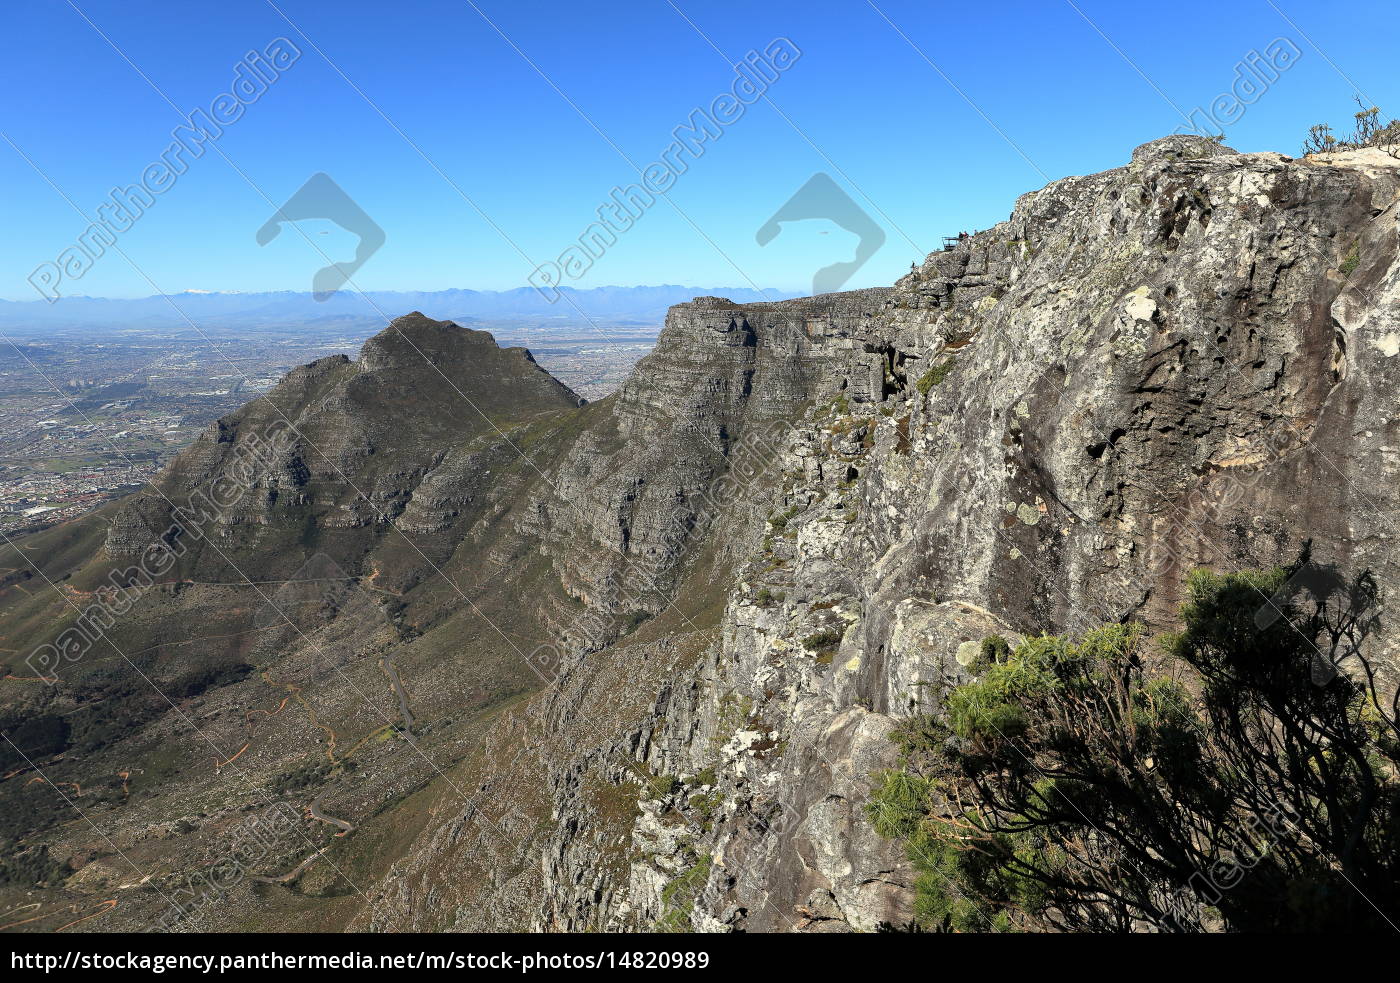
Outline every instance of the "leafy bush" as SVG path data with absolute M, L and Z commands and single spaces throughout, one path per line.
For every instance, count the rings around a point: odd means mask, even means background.
M 1329 125 L 1322 123 L 1311 127 L 1303 146 L 1303 154 L 1309 154 L 1369 147 L 1379 148 L 1391 156 L 1400 159 L 1400 119 L 1382 123 L 1381 109 L 1376 106 L 1366 107 L 1359 97 L 1354 97 L 1359 110 L 1353 114 L 1354 128 L 1352 134 L 1343 140 L 1334 135 Z
M 623 634 L 629 634 L 636 631 L 639 627 L 652 617 L 651 612 L 641 609 L 633 609 L 626 617 L 623 627 Z
M 689 808 L 696 811 L 701 815 L 704 827 L 708 829 L 715 814 L 723 804 L 724 798 L 723 793 L 719 790 L 715 790 L 709 793 L 698 793 L 690 797 L 688 804 Z
M 330 763 L 322 757 L 317 757 L 297 765 L 288 771 L 273 776 L 270 786 L 273 795 L 280 796 L 293 793 L 322 784 L 330 775 L 332 768 Z
M 909 719 L 896 734 L 904 769 L 884 774 L 867 811 L 878 833 L 903 841 L 918 872 L 916 920 L 921 928 L 1127 930 L 1371 931 L 1390 927 L 1381 912 L 1400 909 L 1400 697 L 1388 683 L 1380 688 L 1362 643 L 1376 625 L 1376 586 L 1367 573 L 1353 579 L 1311 565 L 1307 551 L 1292 567 L 1224 575 L 1199 570 L 1188 577 L 1181 631 L 1153 645 L 1140 626 L 1110 625 L 1075 639 L 1045 636 L 1006 648 L 988 639 L 986 675 L 949 693 L 942 716 Z M 1302 600 L 1289 599 L 1299 583 L 1311 583 Z
M 800 506 L 794 505 L 783 512 L 775 514 L 768 519 L 769 523 L 775 531 L 780 531 L 784 529 L 790 519 L 797 515 L 800 510 Z
M 979 674 L 984 672 L 991 666 L 996 663 L 1005 661 L 1010 655 L 1010 647 L 1005 638 L 996 634 L 984 638 L 981 643 L 978 654 L 969 667 L 972 672 Z
M 47 845 L 42 844 L 25 848 L 17 842 L 5 843 L 0 851 L 0 884 L 25 888 L 52 887 L 62 882 L 73 871 L 67 861 L 59 860 L 52 856 Z
M 1333 134 L 1329 125 L 1325 124 L 1318 124 L 1310 127 L 1308 135 L 1304 142 L 1303 149 L 1304 155 L 1327 152 L 1337 148 L 1339 142 Z
M 1360 258 L 1359 245 L 1353 245 L 1345 257 L 1340 265 L 1340 271 L 1348 280 L 1359 266 Z

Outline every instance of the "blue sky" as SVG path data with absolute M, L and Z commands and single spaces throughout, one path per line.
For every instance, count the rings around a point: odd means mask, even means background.
M 0 84 L 8 94 L 0 120 L 4 234 L 1 298 L 35 300 L 30 272 L 72 245 L 99 204 L 160 158 L 182 116 L 227 92 L 243 54 L 286 36 L 303 54 L 217 139 L 217 149 L 194 161 L 117 243 L 132 262 L 111 251 L 59 289 L 68 294 L 123 297 L 187 290 L 309 290 L 315 269 L 354 253 L 354 237 L 315 219 L 259 247 L 256 231 L 312 174 L 326 172 L 384 231 L 385 243 L 354 276 L 361 289 L 510 288 L 571 245 L 615 186 L 626 185 L 671 142 L 673 129 L 732 85 L 732 62 L 784 36 L 802 53 L 756 102 L 572 285 L 683 283 L 809 289 L 816 269 L 853 256 L 856 237 L 825 219 L 795 222 L 762 247 L 754 234 L 814 173 L 825 172 L 885 231 L 885 243 L 845 286 L 887 285 L 948 235 L 1004 219 L 1018 195 L 1058 177 L 1121 165 L 1135 145 L 1179 128 L 1187 114 L 1232 88 L 1241 59 L 1286 37 L 1302 55 L 1225 130 L 1236 149 L 1297 152 L 1308 125 L 1324 119 L 1343 129 L 1355 89 L 1399 115 L 1391 39 L 1400 36 L 1400 5 L 1392 1 L 1222 0 L 1164 5 L 1104 0 L 1022 0 L 978 5 L 897 0 L 771 3 L 681 0 L 637 2 L 567 3 L 530 0 L 376 0 L 242 0 L 233 4 L 132 0 L 35 0 L 6 5 L 0 16 Z

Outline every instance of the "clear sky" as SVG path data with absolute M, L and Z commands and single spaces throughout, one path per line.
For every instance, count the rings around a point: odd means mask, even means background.
M 1323 120 L 1345 130 L 1354 91 L 1400 115 L 1393 39 L 1400 36 L 1400 5 L 1391 0 L 1190 0 L 1168 4 L 1097 0 L 1010 0 L 977 4 L 899 0 L 549 2 L 545 0 L 236 0 L 18 0 L 0 10 L 0 85 L 7 94 L 0 114 L 4 299 L 35 300 L 28 276 L 74 243 L 114 187 L 133 185 L 166 150 L 183 114 L 210 106 L 231 87 L 239 60 L 284 36 L 302 53 L 117 239 L 133 263 L 110 251 L 58 288 L 68 295 L 127 297 L 186 290 L 308 290 L 315 269 L 354 254 L 356 237 L 319 218 L 259 246 L 257 231 L 314 173 L 325 172 L 384 231 L 385 243 L 354 275 L 361 289 L 502 289 L 523 285 L 535 265 L 558 258 L 589 224 L 614 187 L 634 183 L 694 111 L 732 88 L 735 60 L 785 37 L 801 54 L 686 170 L 572 285 L 677 283 L 810 289 L 816 269 L 854 256 L 857 236 L 824 217 L 789 223 L 764 246 L 755 234 L 812 175 L 825 172 L 885 234 L 884 243 L 844 286 L 887 285 L 947 236 L 1004 219 L 1018 195 L 1062 176 L 1125 164 L 1133 146 L 1182 127 L 1184 117 L 1233 88 L 1239 63 L 1283 37 L 1301 53 L 1256 99 L 1223 112 L 1227 142 L 1238 149 L 1297 153 L 1308 125 Z

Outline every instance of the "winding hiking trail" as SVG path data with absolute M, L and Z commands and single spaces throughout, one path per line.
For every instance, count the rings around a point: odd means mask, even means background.
M 108 899 L 98 903 L 97 910 L 51 930 L 55 934 L 73 926 L 108 913 L 118 905 L 117 899 Z M 64 910 L 59 908 L 57 911 L 43 912 L 21 920 L 11 921 L 0 925 L 0 932 L 57 915 Z M 35 902 L 10 909 L 0 916 L 3 917 L 19 913 L 23 911 L 41 908 L 41 903 Z M 79 904 L 75 903 L 67 908 L 68 914 L 75 914 L 80 911 Z
M 214 760 L 214 766 L 216 770 L 216 774 L 222 771 L 222 767 L 229 765 L 247 751 L 251 744 L 251 741 L 246 743 L 231 757 L 221 762 L 217 757 Z
M 43 913 L 21 920 L 8 922 L 0 926 L 0 931 L 37 921 L 47 916 Z M 1 917 L 5 917 L 41 907 L 41 903 L 37 902 L 24 904 L 6 911 Z
M 83 794 L 80 784 L 75 782 L 59 782 L 55 783 L 44 777 L 34 777 L 27 782 L 25 786 L 37 783 L 49 784 L 52 787 L 57 788 L 61 786 L 68 786 L 74 788 L 76 797 L 81 797 Z
M 245 719 L 250 721 L 253 716 L 260 713 L 270 717 L 280 714 L 292 697 L 290 695 L 283 698 L 276 710 L 270 711 L 265 709 L 257 708 L 248 711 L 245 715 Z
M 320 808 L 320 799 L 325 796 L 318 796 L 307 808 L 308 815 L 312 818 L 338 827 L 343 831 L 334 835 L 338 838 L 343 837 L 356 829 L 355 825 L 345 820 L 336 818 L 323 813 Z
M 337 738 L 335 730 L 319 721 L 314 710 L 302 695 L 300 686 L 290 683 L 276 683 L 265 670 L 261 677 L 270 685 L 277 686 L 288 690 L 291 697 L 297 700 L 306 712 L 308 720 L 313 726 L 321 730 L 326 734 L 328 741 L 326 752 L 327 757 L 331 765 L 336 767 L 339 763 L 334 754 Z M 280 705 L 277 712 L 282 711 Z
M 314 710 L 302 694 L 301 687 L 295 684 L 274 681 L 265 670 L 261 675 L 265 682 L 289 691 L 274 710 L 256 709 L 245 712 L 245 721 L 251 724 L 254 717 L 260 714 L 270 718 L 281 714 L 293 698 L 305 709 L 309 722 L 324 733 L 327 739 L 326 755 L 332 767 L 338 767 L 340 763 L 334 754 L 338 736 L 334 729 L 320 722 Z M 257 875 L 250 879 L 256 882 L 271 884 L 288 884 L 296 879 L 332 848 L 333 844 L 328 844 L 310 854 L 289 872 L 277 876 Z M 321 806 L 322 794 L 307 806 L 305 812 L 309 818 L 335 826 L 341 831 L 333 836 L 342 839 L 357 828 L 354 824 L 323 812 Z M 246 750 L 250 744 L 245 744 L 243 748 L 223 765 L 230 763 Z
M 312 853 L 289 872 L 276 876 L 255 876 L 250 879 L 261 883 L 276 884 L 286 884 L 295 880 L 313 864 L 331 850 L 334 844 L 328 844 Z M 341 838 L 354 831 L 357 827 L 348 821 L 325 814 L 321 811 L 319 795 L 306 809 L 307 815 L 311 818 L 339 827 L 342 831 L 336 834 L 334 838 Z
M 381 657 L 378 662 L 390 681 L 392 687 L 397 695 L 405 730 L 405 737 L 411 740 L 414 725 L 414 721 L 409 706 L 408 696 L 396 668 L 388 657 Z
M 327 756 L 332 766 L 340 765 L 334 754 L 337 738 L 335 730 L 317 719 L 315 712 L 303 696 L 300 687 L 291 683 L 277 683 L 265 671 L 261 676 L 269 684 L 283 688 L 288 691 L 275 710 L 256 709 L 245 712 L 245 721 L 250 722 L 258 714 L 270 717 L 279 715 L 293 698 L 302 705 L 311 724 L 324 732 L 328 736 Z M 396 667 L 388 657 L 382 657 L 378 660 L 398 700 L 405 738 L 412 740 L 414 723 L 408 694 Z M 261 875 L 251 877 L 253 881 L 270 884 L 287 884 L 294 881 L 333 847 L 332 843 L 310 854 L 289 872 L 277 876 Z M 325 813 L 322 809 L 322 793 L 306 807 L 306 814 L 309 818 L 335 826 L 339 829 L 334 838 L 343 838 L 356 830 L 356 825 L 346 820 Z M 346 757 L 375 735 L 369 734 L 353 747 Z M 224 765 L 230 763 L 247 749 L 247 744 Z
M 298 877 L 317 860 L 330 850 L 332 846 L 328 845 L 314 852 L 291 871 L 279 876 L 255 876 L 250 879 L 256 882 L 271 884 L 284 884 L 292 882 Z
M 109 899 L 100 903 L 99 910 L 61 926 L 53 930 L 54 933 L 60 932 L 75 925 L 107 913 L 116 907 L 119 902 L 115 899 Z

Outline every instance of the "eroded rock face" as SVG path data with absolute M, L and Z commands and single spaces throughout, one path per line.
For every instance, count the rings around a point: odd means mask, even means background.
M 869 291 L 745 307 L 714 297 L 673 308 L 658 344 L 550 472 L 550 481 L 533 506 L 537 524 L 530 530 L 546 543 L 564 585 L 588 606 L 617 614 L 626 603 L 655 615 L 667 606 L 680 562 L 704 541 L 714 518 L 736 498 L 736 490 L 715 489 L 737 458 L 756 465 L 784 449 L 790 421 L 805 405 L 849 375 L 847 367 L 871 361 L 856 341 L 886 291 Z
M 1373 150 L 1294 160 L 1275 154 L 1241 154 L 1198 138 L 1172 137 L 1139 147 L 1127 168 L 1063 180 L 1022 198 L 1009 220 L 930 257 L 886 294 L 863 293 L 796 319 L 781 305 L 733 305 L 707 297 L 673 310 L 660 354 L 639 368 L 622 400 L 637 407 L 667 358 L 667 375 L 725 401 L 735 376 L 712 377 L 715 347 L 791 396 L 808 399 L 787 434 L 781 475 L 767 491 L 770 522 L 750 539 L 715 639 L 694 671 L 664 689 L 635 753 L 651 773 L 680 776 L 681 786 L 643 805 L 627 887 L 610 886 L 598 903 L 569 893 L 570 864 L 552 873 L 550 910 L 568 895 L 574 925 L 634 926 L 667 916 L 666 892 L 697 857 L 713 859 L 686 917 L 698 929 L 833 931 L 908 921 L 911 877 L 900 851 L 875 837 L 864 811 L 873 773 L 896 763 L 888 732 L 909 711 L 936 709 L 941 691 L 968 678 L 974 649 L 985 635 L 1073 631 L 1129 617 L 1164 626 L 1176 612 L 1183 575 L 1196 565 L 1228 569 L 1287 561 L 1310 536 L 1346 569 L 1372 568 L 1387 594 L 1400 588 L 1395 550 L 1400 469 L 1397 222 L 1400 164 Z M 774 351 L 788 347 L 805 366 L 801 387 Z M 652 399 L 637 419 L 675 403 Z

